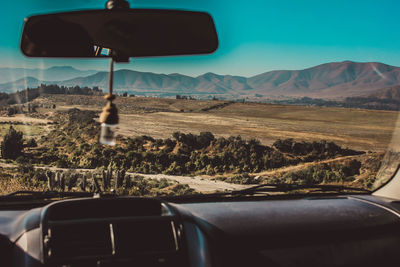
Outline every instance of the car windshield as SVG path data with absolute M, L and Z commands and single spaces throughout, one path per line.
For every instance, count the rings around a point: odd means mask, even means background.
M 119 113 L 115 147 L 99 143 L 100 127 L 99 116 L 106 103 L 104 96 L 108 91 L 108 59 L 57 59 L 28 58 L 22 55 L 19 44 L 25 17 L 37 14 L 90 9 L 104 9 L 105 0 L 78 1 L 16 0 L 7 2 L 0 10 L 1 31 L 0 40 L 0 134 L 1 148 L 0 171 L 0 195 L 23 190 L 35 191 L 102 192 L 136 196 L 161 196 L 215 193 L 242 189 L 261 184 L 287 184 L 307 186 L 334 185 L 374 190 L 389 180 L 397 169 L 399 160 L 399 130 L 398 121 L 400 106 L 400 36 L 396 34 L 400 4 L 393 1 L 262 1 L 232 1 L 224 0 L 182 1 L 136 0 L 130 2 L 131 8 L 155 8 L 205 11 L 214 18 L 220 45 L 214 54 L 190 56 L 142 58 L 115 65 L 114 82 L 115 103 Z

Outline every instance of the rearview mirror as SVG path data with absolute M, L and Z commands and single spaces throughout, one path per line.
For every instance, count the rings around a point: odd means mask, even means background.
M 116 55 L 128 58 L 135 57 L 205 54 L 214 52 L 218 46 L 218 39 L 213 20 L 209 14 L 201 12 L 170 10 L 136 9 L 126 10 L 93 10 L 33 16 L 26 19 L 21 40 L 21 50 L 26 56 L 33 57 L 107 57 Z

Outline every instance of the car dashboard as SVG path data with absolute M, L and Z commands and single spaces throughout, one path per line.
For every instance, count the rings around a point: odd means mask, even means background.
M 20 209 L 3 208 L 0 212 L 0 238 L 1 266 L 373 266 L 398 266 L 398 254 L 400 250 L 400 205 L 397 201 L 366 195 L 333 195 L 325 196 L 295 197 L 283 199 L 255 198 L 232 198 L 190 201 L 127 197 L 91 198 L 61 200 L 39 207 L 28 209 Z

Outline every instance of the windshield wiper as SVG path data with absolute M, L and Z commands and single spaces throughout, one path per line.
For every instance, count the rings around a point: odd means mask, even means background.
M 283 183 L 281 184 L 262 184 L 243 189 L 239 190 L 234 190 L 229 193 L 232 195 L 252 195 L 260 193 L 271 193 L 269 192 L 285 193 L 294 191 L 299 190 L 313 190 L 306 193 L 321 192 L 335 192 L 339 193 L 348 192 L 354 192 L 371 193 L 371 191 L 366 189 L 354 187 L 350 187 L 337 185 L 309 185 L 287 184 Z
M 70 192 L 48 191 L 16 191 L 2 196 L 0 196 L 0 201 L 3 200 L 11 200 L 16 199 L 14 200 L 31 199 L 39 199 L 44 200 L 42 199 L 61 198 L 65 198 L 72 197 L 76 198 L 83 197 L 93 197 L 95 193 L 87 192 Z

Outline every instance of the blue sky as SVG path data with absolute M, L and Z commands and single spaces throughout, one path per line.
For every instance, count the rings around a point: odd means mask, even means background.
M 219 50 L 212 55 L 139 59 L 132 59 L 130 64 L 122 64 L 116 67 L 161 73 L 179 73 L 195 76 L 206 72 L 250 76 L 271 70 L 286 69 L 301 69 L 328 62 L 349 60 L 365 62 L 376 61 L 400 67 L 400 40 L 398 14 L 400 7 L 400 1 L 383 0 L 379 1 L 338 0 L 332 1 L 311 0 L 307 1 L 285 0 L 270 1 L 266 0 L 202 0 L 198 1 L 190 0 L 183 1 L 173 0 L 134 0 L 130 7 L 173 8 L 207 11 L 212 15 L 215 21 L 220 40 Z M 24 17 L 34 14 L 47 13 L 59 11 L 96 8 L 103 8 L 106 0 L 70 0 L 66 1 L 50 0 L 12 0 L 4 4 L 0 10 L 0 22 L 2 26 L 0 37 L 0 50 L 1 56 L 0 67 L 16 67 L 43 68 L 55 65 L 69 65 L 82 69 L 107 69 L 109 61 L 96 59 L 90 60 L 30 59 L 23 57 L 19 50 L 19 40 Z

